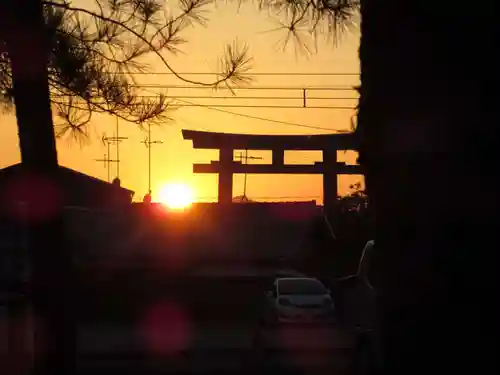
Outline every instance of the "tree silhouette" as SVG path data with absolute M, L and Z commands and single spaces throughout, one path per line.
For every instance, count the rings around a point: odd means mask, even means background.
M 416 0 L 363 0 L 361 8 L 362 17 L 360 50 L 361 83 L 357 133 L 360 141 L 360 163 L 364 167 L 367 190 L 376 220 L 375 253 L 373 268 L 381 277 L 377 284 L 382 332 L 381 337 L 384 361 L 382 373 L 412 372 L 419 373 L 431 367 L 438 372 L 483 372 L 496 365 L 493 345 L 475 345 L 481 342 L 487 323 L 472 324 L 462 331 L 460 322 L 492 322 L 498 313 L 498 275 L 494 244 L 498 240 L 499 200 L 486 202 L 469 197 L 473 188 L 488 183 L 493 191 L 499 189 L 498 166 L 493 160 L 499 145 L 498 111 L 490 101 L 492 82 L 498 82 L 498 59 L 495 47 L 498 43 L 498 13 L 489 11 L 497 4 L 492 1 L 482 2 L 480 7 L 460 7 L 453 1 L 427 2 Z M 462 35 L 481 44 L 465 47 Z M 447 185 L 446 193 L 440 193 L 439 184 Z M 461 303 L 465 295 L 468 303 Z
M 88 126 L 94 113 L 107 113 L 141 126 L 148 122 L 162 123 L 171 118 L 171 111 L 177 107 L 164 93 L 153 98 L 138 87 L 133 73 L 151 71 L 150 67 L 142 61 L 143 56 L 151 55 L 177 78 L 187 83 L 212 87 L 223 85 L 229 88 L 250 83 L 251 58 L 245 45 L 240 46 L 235 42 L 227 46 L 225 53 L 219 60 L 219 70 L 214 81 L 196 81 L 180 75 L 169 62 L 169 57 L 176 54 L 187 41 L 182 35 L 187 29 L 196 25 L 206 26 L 208 19 L 204 13 L 215 0 L 179 0 L 177 12 L 166 0 L 91 0 L 88 7 L 78 7 L 66 0 L 42 1 L 50 51 L 48 66 L 49 82 L 57 137 L 67 136 L 82 140 L 87 136 Z M 260 10 L 270 10 L 279 17 L 277 30 L 286 30 L 286 35 L 282 41 L 284 49 L 291 42 L 299 52 L 314 53 L 310 43 L 322 35 L 336 42 L 341 33 L 353 26 L 359 2 L 351 0 L 315 0 L 311 1 L 293 0 L 257 0 L 256 3 Z M 3 50 L 0 56 L 0 103 L 10 109 L 14 99 L 10 55 Z
M 207 21 L 203 13 L 212 0 L 179 0 L 177 12 L 165 0 L 92 0 L 93 5 L 84 8 L 75 6 L 67 0 L 42 1 L 50 51 L 48 65 L 49 82 L 51 93 L 51 103 L 56 116 L 56 136 L 70 135 L 78 138 L 87 134 L 87 126 L 95 113 L 107 113 L 141 126 L 148 122 L 162 123 L 170 118 L 170 112 L 175 106 L 164 93 L 155 98 L 146 97 L 133 78 L 134 73 L 151 71 L 150 67 L 142 61 L 145 56 L 152 55 L 177 78 L 187 83 L 217 88 L 220 84 L 230 88 L 252 81 L 247 74 L 252 59 L 247 55 L 247 48 L 236 43 L 228 45 L 219 62 L 219 71 L 214 73 L 217 77 L 212 81 L 195 81 L 178 74 L 169 61 L 169 55 L 177 53 L 186 41 L 181 34 L 196 24 L 205 25 Z M 0 57 L 0 101 L 9 108 L 13 102 L 12 73 L 9 52 L 3 52 Z
M 260 10 L 268 10 L 277 17 L 275 22 L 279 25 L 273 30 L 278 31 L 284 30 L 286 34 L 282 40 L 282 47 L 286 48 L 291 42 L 298 53 L 311 54 L 317 52 L 317 43 L 318 39 L 323 38 L 336 44 L 345 31 L 348 31 L 355 27 L 360 3 L 360 0 L 238 0 L 241 4 L 250 1 L 257 4 Z

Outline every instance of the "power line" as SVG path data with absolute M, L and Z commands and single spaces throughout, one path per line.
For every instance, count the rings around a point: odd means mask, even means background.
M 181 105 L 178 105 L 178 107 L 205 107 L 209 106 L 213 108 L 242 108 L 265 109 L 312 109 L 345 110 L 354 110 L 357 108 L 355 105 L 349 106 L 339 106 L 335 105 L 325 106 L 318 105 L 314 106 L 306 105 L 308 106 L 300 105 L 276 105 L 268 104 L 270 105 L 247 104 L 217 104 L 217 103 L 206 105 L 208 104 L 204 104 L 177 100 L 185 103 Z M 132 103 L 134 104 L 129 104 L 129 106 L 142 106 L 142 103 Z M 108 104 L 104 102 L 93 102 L 93 104 Z M 146 96 L 146 98 L 154 98 L 154 96 Z M 140 98 L 143 96 L 136 96 L 136 98 Z M 172 106 L 176 106 L 174 102 Z
M 352 86 L 312 86 L 308 87 L 302 86 L 254 86 L 256 85 L 241 87 L 235 87 L 219 86 L 215 88 L 211 86 L 185 85 L 175 85 L 153 84 L 126 84 L 127 87 L 144 88 L 176 89 L 188 89 L 209 90 L 216 91 L 227 90 L 231 91 L 252 90 L 274 90 L 281 91 L 294 90 L 323 91 L 358 91 L 357 89 L 360 85 Z
M 272 119 L 240 113 L 222 109 L 216 106 L 204 104 L 196 103 L 186 100 L 177 99 L 177 100 L 186 104 L 185 106 L 193 106 L 207 109 L 223 113 L 232 115 L 251 119 L 255 120 L 268 122 L 291 126 L 319 130 L 332 131 L 341 132 L 334 129 L 316 126 L 296 123 L 285 121 Z M 298 108 L 297 106 L 293 108 Z
M 204 104 L 194 103 L 190 101 L 178 99 L 178 101 L 192 105 L 196 104 L 197 107 L 203 108 L 223 113 L 232 115 L 251 119 L 255 120 L 268 122 L 297 127 L 319 130 L 323 130 L 331 132 L 331 131 L 335 131 L 340 132 L 334 129 L 316 126 L 296 123 L 285 121 L 272 119 L 256 116 L 226 110 L 209 105 Z M 207 131 L 211 131 L 206 129 L 205 129 Z
M 335 105 L 308 105 L 308 100 L 357 100 L 357 97 L 327 97 L 315 96 L 311 97 L 306 94 L 312 90 L 336 90 L 341 88 L 328 88 L 324 87 L 318 88 L 308 87 L 310 88 L 284 87 L 260 87 L 251 86 L 242 89 L 254 89 L 293 90 L 302 92 L 300 97 L 280 96 L 229 96 L 220 97 L 204 95 L 172 95 L 167 96 L 174 101 L 180 101 L 186 103 L 184 106 L 202 106 L 201 104 L 182 100 L 185 99 L 202 99 L 213 100 L 220 99 L 225 100 L 234 99 L 239 100 L 243 99 L 252 100 L 294 100 L 296 101 L 301 100 L 301 102 L 293 105 L 285 104 L 269 104 L 265 105 L 259 104 L 211 104 L 210 107 L 225 108 L 247 108 L 290 109 L 297 108 L 320 109 L 354 110 L 357 106 Z M 146 89 L 147 87 L 152 88 L 157 88 L 161 86 L 141 85 L 136 86 L 140 87 L 154 94 L 155 95 L 138 95 L 137 97 L 150 98 L 154 98 L 161 94 Z M 203 88 L 206 89 L 208 87 L 192 86 L 187 88 L 199 89 Z M 355 90 L 352 88 L 344 88 L 341 90 Z M 226 87 L 225 89 L 231 89 Z
M 241 100 L 243 99 L 252 100 L 303 100 L 303 96 L 266 96 L 222 96 L 200 95 L 168 95 L 167 97 L 170 99 L 211 99 L 234 100 Z M 307 100 L 358 100 L 358 97 L 311 97 L 307 96 Z M 139 95 L 136 97 L 149 98 L 157 98 L 159 94 L 155 95 Z
M 235 105 L 229 104 L 212 104 L 209 106 L 216 108 L 257 108 L 266 109 L 264 108 L 271 109 L 319 109 L 342 110 L 355 110 L 357 106 L 308 106 L 304 107 L 300 105 L 300 106 L 294 105 L 296 106 L 286 105 L 252 105 L 246 104 L 248 105 L 240 104 L 241 105 L 233 104 Z M 183 104 L 182 107 L 203 107 L 206 105 L 201 104 L 194 103 L 190 104 Z
M 227 100 L 235 99 L 260 100 L 293 100 L 297 101 L 300 100 L 301 102 L 294 105 L 284 104 L 277 105 L 273 104 L 269 104 L 265 105 L 261 104 L 212 104 L 208 103 L 211 107 L 226 108 L 270 108 L 277 109 L 281 108 L 286 109 L 300 108 L 307 109 L 327 109 L 348 110 L 352 110 L 356 108 L 356 106 L 322 105 L 308 105 L 307 100 L 359 100 L 355 97 L 308 97 L 306 94 L 306 89 L 301 89 L 302 95 L 301 97 L 288 97 L 266 96 L 244 96 L 218 97 L 203 95 L 205 96 L 193 96 L 189 95 L 181 96 L 176 95 L 168 96 L 169 99 L 186 103 L 184 106 L 204 106 L 204 104 L 191 102 L 183 99 L 199 99 L 214 100 L 218 99 Z M 159 96 L 159 94 L 154 95 L 137 95 L 138 98 L 155 98 Z
M 250 72 L 245 75 L 252 76 L 359 76 L 361 73 L 348 72 L 344 73 L 340 72 L 326 72 L 322 73 L 312 72 Z M 182 72 L 178 73 L 168 72 L 132 72 L 128 73 L 124 72 L 116 72 L 116 74 L 139 75 L 171 75 L 169 76 L 178 75 L 205 76 L 213 75 L 217 75 L 219 73 L 213 72 Z
M 196 106 L 215 111 L 236 116 L 238 116 L 255 120 L 263 121 L 281 124 L 291 126 L 306 128 L 311 129 L 331 131 L 335 131 L 337 130 L 323 127 L 308 125 L 289 122 L 285 121 L 277 120 L 256 116 L 235 112 L 230 111 L 222 109 L 207 105 L 198 104 Z M 191 104 L 197 104 L 183 100 L 181 101 Z

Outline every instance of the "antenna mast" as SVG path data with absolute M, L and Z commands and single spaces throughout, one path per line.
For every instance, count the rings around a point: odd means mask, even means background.
M 94 159 L 97 161 L 105 163 L 104 166 L 108 170 L 107 175 L 107 181 L 111 183 L 111 163 L 116 163 L 117 167 L 117 178 L 119 178 L 120 172 L 120 153 L 119 151 L 120 143 L 128 138 L 119 136 L 119 126 L 118 117 L 116 117 L 116 132 L 114 136 L 109 137 L 103 132 L 102 140 L 103 144 L 107 147 L 107 154 L 104 154 L 104 159 Z M 115 145 L 116 149 L 116 159 L 111 159 L 111 145 Z
M 164 142 L 161 140 L 157 140 L 153 141 L 151 138 L 151 125 L 149 122 L 148 127 L 148 133 L 147 137 L 140 143 L 144 143 L 144 144 L 148 150 L 148 193 L 152 192 L 151 191 L 151 184 L 152 174 L 151 161 L 152 145 L 157 144 L 161 144 Z
M 237 157 L 242 163 L 244 160 L 244 165 L 248 165 L 248 160 L 261 160 L 264 158 L 260 157 L 248 156 L 248 150 L 247 148 L 243 154 L 241 151 Z M 247 172 L 245 169 L 244 177 L 244 181 L 243 192 L 242 201 L 248 201 L 248 198 L 246 193 L 247 191 Z

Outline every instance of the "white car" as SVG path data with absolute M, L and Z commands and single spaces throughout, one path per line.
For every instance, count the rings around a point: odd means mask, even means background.
M 285 277 L 275 279 L 272 290 L 266 292 L 268 310 L 267 311 L 267 321 L 270 323 L 301 323 L 332 322 L 334 317 L 334 303 L 329 290 L 316 278 L 300 277 Z

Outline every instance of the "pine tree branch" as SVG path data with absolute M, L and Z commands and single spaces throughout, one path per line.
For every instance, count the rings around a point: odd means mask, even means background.
M 226 46 L 226 54 L 222 59 L 222 64 L 225 70 L 218 74 L 221 78 L 211 82 L 196 81 L 183 76 L 175 70 L 161 52 L 165 47 L 166 42 L 155 45 L 153 40 L 142 35 L 137 31 L 126 23 L 115 19 L 103 13 L 99 13 L 86 9 L 72 6 L 66 3 L 62 3 L 50 1 L 44 1 L 44 4 L 85 15 L 112 25 L 119 29 L 123 29 L 128 33 L 134 36 L 146 46 L 148 52 L 155 54 L 168 70 L 177 78 L 185 82 L 190 84 L 211 87 L 216 87 L 229 81 L 234 84 L 243 83 L 247 83 L 252 79 L 244 74 L 250 69 L 251 57 L 248 56 L 248 50 L 247 46 L 240 48 L 235 44 Z M 168 41 L 169 39 L 159 26 L 157 27 L 154 36 L 160 35 L 164 41 Z M 186 4 L 208 4 L 209 2 L 205 0 L 185 0 Z M 186 16 L 197 7 L 193 5 L 183 11 Z M 163 27 L 168 27 L 172 31 L 177 29 L 172 29 L 173 22 L 169 22 Z

